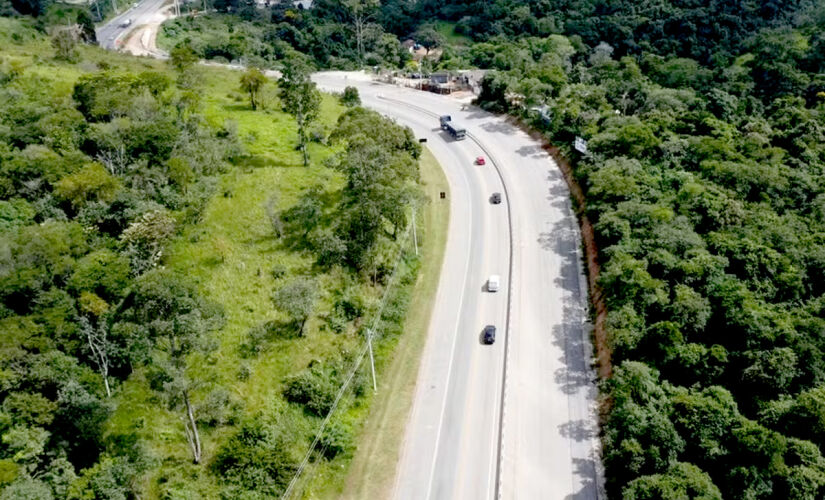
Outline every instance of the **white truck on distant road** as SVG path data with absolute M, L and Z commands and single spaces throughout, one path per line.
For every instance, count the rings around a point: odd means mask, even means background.
M 461 126 L 455 122 L 453 122 L 450 115 L 443 115 L 440 118 L 441 129 L 447 131 L 452 136 L 454 140 L 461 140 L 465 139 L 466 135 L 466 130 Z

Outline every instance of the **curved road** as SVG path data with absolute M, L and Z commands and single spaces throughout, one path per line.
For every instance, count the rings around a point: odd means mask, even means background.
M 103 49 L 115 50 L 119 49 L 125 35 L 136 27 L 151 21 L 164 5 L 170 2 L 170 0 L 143 0 L 133 3 L 128 3 L 128 0 L 120 0 L 119 6 L 128 6 L 128 8 L 112 19 L 105 24 L 97 28 L 96 33 L 99 44 Z M 121 24 L 127 19 L 131 19 L 131 24 L 127 27 L 121 27 Z
M 581 238 L 564 178 L 540 144 L 500 117 L 466 106 L 449 97 L 372 82 L 361 73 L 327 72 L 312 77 L 323 90 L 339 92 L 347 85 L 357 86 L 364 104 L 410 127 L 418 137 L 427 138 L 429 147 L 444 169 L 451 188 L 450 226 L 440 282 L 417 382 L 415 398 L 396 475 L 394 499 L 517 499 L 604 500 L 598 438 L 595 375 L 591 362 L 586 286 L 579 249 Z M 169 0 L 142 0 L 96 31 L 101 47 L 116 50 L 126 34 L 137 26 L 150 22 Z M 438 115 L 449 114 L 469 131 L 467 141 L 454 141 L 439 128 Z M 481 344 L 481 331 L 489 323 L 499 328 L 494 345 Z M 493 273 L 503 276 L 499 293 L 485 292 L 486 279 Z M 504 192 L 504 202 L 495 206 L 488 201 L 492 192 Z M 487 166 L 474 166 L 476 156 L 487 156 Z M 131 26 L 119 27 L 128 18 Z
M 393 493 L 397 499 L 527 499 L 592 500 L 603 499 L 597 432 L 595 372 L 592 368 L 585 279 L 579 250 L 580 234 L 564 179 L 541 145 L 500 117 L 464 105 L 452 98 L 368 81 L 363 74 L 333 72 L 314 75 L 321 89 L 339 92 L 347 85 L 357 86 L 364 104 L 412 128 L 418 137 L 423 137 L 443 167 L 451 187 L 451 221 L 443 269 Z M 454 141 L 439 128 L 437 115 L 448 114 L 465 126 L 470 136 L 464 141 Z M 492 347 L 480 344 L 481 329 L 488 323 L 498 326 L 497 340 Z M 483 288 L 489 274 L 502 275 L 501 292 L 488 294 Z M 507 193 L 503 204 L 491 205 L 488 198 L 494 191 Z M 488 166 L 474 166 L 474 157 L 487 156 Z

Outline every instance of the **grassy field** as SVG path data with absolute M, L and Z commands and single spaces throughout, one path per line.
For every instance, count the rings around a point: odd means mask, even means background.
M 449 45 L 470 45 L 473 41 L 468 36 L 461 34 L 455 32 L 456 23 L 447 21 L 438 21 L 434 23 L 436 29 L 446 40 Z
M 291 118 L 274 110 L 280 106 L 271 88 L 266 101 L 267 110 L 254 112 L 237 89 L 238 72 L 218 68 L 206 70 L 205 117 L 214 124 L 233 119 L 249 154 L 243 164 L 224 175 L 216 194 L 204 211 L 198 224 L 188 228 L 171 246 L 164 264 L 196 280 L 205 296 L 224 306 L 227 322 L 218 335 L 222 347 L 209 370 L 215 386 L 227 388 L 235 399 L 242 402 L 245 416 L 274 410 L 291 411 L 304 428 L 295 431 L 310 435 L 320 422 L 284 405 L 281 381 L 316 360 L 327 359 L 342 351 L 352 352 L 361 344 L 358 336 L 337 334 L 325 328 L 322 318 L 331 307 L 330 292 L 340 285 L 341 275 L 319 274 L 321 294 L 317 310 L 303 337 L 283 342 L 261 356 L 242 360 L 239 348 L 249 330 L 264 321 L 280 319 L 269 298 L 273 287 L 295 275 L 314 274 L 313 258 L 285 248 L 273 235 L 264 207 L 272 194 L 278 193 L 278 208 L 290 207 L 309 186 L 322 185 L 330 194 L 339 188 L 343 178 L 322 164 L 334 150 L 321 144 L 310 144 L 311 165 L 305 169 L 295 148 L 296 128 Z M 375 442 L 372 425 L 363 425 L 373 405 L 378 405 L 382 414 L 406 413 L 416 372 L 418 358 L 427 324 L 415 324 L 426 314 L 433 298 L 419 294 L 434 294 L 447 219 L 441 203 L 427 205 L 419 230 L 430 267 L 423 269 L 424 280 L 416 285 L 412 319 L 405 330 L 414 334 L 402 337 L 397 357 L 393 358 L 395 339 L 381 345 L 377 354 L 377 369 L 388 372 L 380 379 L 394 381 L 391 387 L 342 410 L 338 418 L 352 424 L 360 450 L 359 432 L 365 432 L 363 439 Z M 160 498 L 164 491 L 156 486 L 171 479 L 185 483 L 204 498 L 213 498 L 214 478 L 190 464 L 177 413 L 157 411 L 157 405 L 141 376 L 136 376 L 125 385 L 123 403 L 111 423 L 115 435 L 134 425 L 134 414 L 141 415 L 142 436 L 156 456 L 165 457 L 169 465 L 155 470 L 145 481 L 149 498 Z M 300 484 L 303 498 L 336 498 L 344 487 L 352 455 L 343 455 L 331 461 L 318 461 L 309 468 Z M 445 190 L 445 182 L 432 156 L 426 155 L 421 172 L 430 198 L 437 199 L 437 190 Z M 336 99 L 325 95 L 320 126 L 330 131 L 342 109 Z M 204 448 L 207 462 L 231 428 L 204 429 Z M 379 450 L 400 443 L 403 424 L 380 432 Z M 271 272 L 275 267 L 287 269 L 286 277 L 275 279 Z
M 115 390 L 113 414 L 106 424 L 106 440 L 135 439 L 147 466 L 139 485 L 144 499 L 175 498 L 218 499 L 221 487 L 210 466 L 217 450 L 236 429 L 238 420 L 257 415 L 276 415 L 292 422 L 300 453 L 304 452 L 321 421 L 298 406 L 285 403 L 282 380 L 304 369 L 310 362 L 334 359 L 342 353 L 355 353 L 364 344 L 357 325 L 349 324 L 343 332 L 335 333 L 326 321 L 337 292 L 348 286 L 357 287 L 371 312 L 384 290 L 366 284 L 339 270 L 323 272 L 314 265 L 315 257 L 288 247 L 274 235 L 265 206 L 277 194 L 276 210 L 290 207 L 309 187 L 320 186 L 333 202 L 344 180 L 324 163 L 337 149 L 317 142 L 309 145 L 311 164 L 305 168 L 296 149 L 297 131 L 293 119 L 281 112 L 274 84 L 264 91 L 264 109 L 253 112 L 239 86 L 239 72 L 221 68 L 202 68 L 201 113 L 208 122 L 217 126 L 231 120 L 248 155 L 220 176 L 215 192 L 195 222 L 186 226 L 166 249 L 162 265 L 192 278 L 204 297 L 222 306 L 227 322 L 216 334 L 220 345 L 215 354 L 191 369 L 205 384 L 192 395 L 197 406 L 215 387 L 226 390 L 236 420 L 225 425 L 202 426 L 203 464 L 193 465 L 178 411 L 169 411 L 150 387 L 145 370 L 138 368 Z M 399 282 L 388 300 L 396 319 L 382 319 L 386 335 L 376 341 L 376 365 L 382 385 L 377 395 L 347 396 L 333 419 L 352 429 L 353 446 L 333 459 L 312 461 L 300 484 L 298 498 L 335 498 L 352 491 L 365 491 L 356 478 L 365 474 L 364 465 L 376 460 L 394 463 L 403 428 L 395 415 L 406 415 L 439 272 L 448 216 L 446 203 L 437 201 L 437 192 L 447 187 L 435 159 L 426 152 L 422 164 L 423 186 L 433 202 L 423 207 L 418 219 L 423 258 L 414 257 L 409 241 L 398 270 Z M 100 70 L 140 72 L 149 69 L 171 73 L 163 61 L 125 56 L 85 46 L 78 47 L 80 63 L 72 65 L 54 61 L 52 46 L 29 27 L 0 18 L 0 41 L 5 43 L 0 63 L 26 66 L 27 78 L 43 77 L 55 95 L 69 96 L 75 81 L 83 74 Z M 241 348 L 253 328 L 269 321 L 283 319 L 270 300 L 273 289 L 301 274 L 317 278 L 320 292 L 315 310 L 302 337 L 272 340 L 266 351 L 256 355 L 245 354 Z M 316 135 L 327 135 L 344 109 L 333 96 L 325 95 Z M 380 484 L 391 484 L 392 470 Z M 405 312 L 412 312 L 403 326 Z M 352 461 L 358 468 L 350 475 Z M 367 377 L 363 365 L 359 377 Z
M 435 159 L 426 149 L 421 165 L 422 181 L 429 202 L 422 213 L 419 237 L 422 264 L 415 286 L 413 298 L 409 308 L 405 325 L 405 335 L 400 339 L 388 367 L 382 375 L 377 396 L 374 401 L 347 478 L 341 498 L 352 499 L 388 498 L 392 488 L 401 446 L 413 398 L 421 355 L 426 341 L 430 317 L 438 285 L 446 242 L 449 219 L 449 203 L 439 198 L 439 191 L 450 192 L 443 172 Z
M 311 165 L 302 167 L 300 153 L 295 150 L 297 130 L 291 117 L 275 110 L 279 107 L 273 86 L 269 89 L 266 110 L 253 112 L 245 98 L 237 89 L 240 72 L 216 68 L 204 69 L 204 116 L 215 125 L 232 119 L 249 154 L 241 164 L 222 176 L 217 192 L 202 214 L 199 223 L 189 227 L 170 245 L 164 264 L 196 281 L 205 297 L 223 306 L 227 323 L 218 333 L 220 348 L 211 365 L 207 367 L 212 386 L 228 389 L 233 399 L 241 403 L 245 416 L 273 410 L 273 404 L 283 400 L 281 382 L 285 376 L 300 371 L 312 360 L 327 358 L 340 351 L 353 348 L 360 341 L 354 335 L 339 335 L 325 329 L 317 317 L 310 320 L 306 336 L 277 343 L 277 347 L 259 356 L 244 360 L 240 354 L 240 346 L 251 328 L 267 320 L 280 319 L 269 298 L 273 288 L 295 275 L 312 274 L 314 258 L 285 248 L 274 235 L 265 211 L 266 202 L 277 192 L 279 209 L 290 207 L 309 186 L 321 185 L 331 193 L 340 187 L 342 179 L 322 163 L 334 150 L 316 142 L 310 145 Z M 160 410 L 140 373 L 124 385 L 118 409 L 110 423 L 111 434 L 124 434 L 134 426 L 136 414 L 142 428 L 138 433 L 156 457 L 164 457 L 165 467 L 156 468 L 146 480 L 148 498 L 160 498 L 164 492 L 155 485 L 173 479 L 186 484 L 203 498 L 214 498 L 213 477 L 191 464 L 177 413 Z M 203 430 L 205 461 L 209 461 L 221 440 L 231 428 L 220 427 Z M 330 130 L 343 109 L 332 96 L 325 95 L 320 126 Z M 324 293 L 337 287 L 336 276 L 319 275 L 321 295 L 317 309 L 322 312 L 330 308 L 329 297 Z M 287 271 L 284 277 L 276 279 L 271 272 L 277 267 Z M 311 422 L 307 422 L 303 433 L 311 431 Z

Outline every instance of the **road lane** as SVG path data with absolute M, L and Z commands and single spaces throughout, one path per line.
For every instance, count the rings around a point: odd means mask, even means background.
M 586 311 L 586 290 L 579 248 L 580 237 L 577 222 L 570 206 L 569 192 L 558 169 L 539 144 L 501 118 L 463 105 L 447 97 L 371 83 L 353 75 L 325 73 L 315 77 L 323 89 L 341 91 L 345 85 L 355 85 L 367 105 L 422 133 L 428 122 L 437 127 L 435 115 L 448 114 L 463 124 L 496 161 L 511 197 L 513 241 L 513 263 L 510 344 L 506 385 L 501 388 L 502 337 L 492 349 L 443 349 L 445 331 L 431 328 L 398 472 L 395 497 L 400 498 L 539 498 L 589 500 L 603 498 L 596 421 L 596 391 Z M 456 302 L 453 293 L 445 304 L 440 295 L 432 320 L 451 325 L 459 317 L 456 346 L 466 346 L 468 332 L 477 334 L 489 316 L 503 325 L 505 310 L 485 303 L 489 295 L 476 292 L 478 304 Z M 460 269 L 470 265 L 469 276 L 477 276 L 479 289 L 490 268 L 506 269 L 506 247 L 480 255 L 448 244 L 440 289 L 464 288 L 464 295 L 472 292 Z M 455 172 L 480 152 L 472 140 L 450 143 L 428 137 L 431 148 L 447 173 L 452 188 L 457 180 Z M 487 197 L 497 182 L 492 168 L 463 168 L 469 185 L 469 201 L 486 215 Z M 482 217 L 483 239 L 493 246 L 506 238 L 506 219 L 497 226 L 496 217 Z M 498 413 L 503 410 L 501 450 L 488 427 L 498 428 Z M 446 365 L 453 367 L 448 381 L 444 379 Z M 454 224 L 451 220 L 450 238 L 459 233 Z M 505 390 L 503 409 L 496 396 Z M 467 236 L 475 243 L 479 234 Z
M 467 188 L 467 198 L 461 190 L 453 195 L 469 206 L 469 245 L 467 251 L 453 252 L 448 244 L 447 252 L 471 272 L 463 276 L 456 267 L 445 262 L 444 273 L 455 277 L 440 284 L 463 281 L 457 300 L 445 302 L 438 297 L 431 325 L 430 341 L 426 349 L 410 421 L 411 430 L 407 438 L 395 491 L 396 498 L 494 498 L 498 437 L 498 414 L 488 410 L 499 406 L 503 363 L 503 343 L 505 336 L 506 293 L 484 293 L 485 280 L 494 273 L 504 276 L 502 291 L 507 289 L 509 241 L 506 223 L 506 204 L 493 205 L 488 201 L 493 191 L 502 192 L 501 182 L 490 166 L 474 166 L 474 159 L 483 152 L 471 141 L 454 141 L 438 128 L 438 121 L 431 116 L 398 114 L 398 105 L 375 94 L 361 98 L 373 99 L 376 109 L 411 127 L 419 137 L 427 137 L 432 151 L 448 165 L 448 180 L 452 181 L 451 171 L 462 180 L 459 185 Z M 481 343 L 481 331 L 487 323 L 498 327 L 496 343 L 488 346 Z M 450 235 L 463 233 L 455 227 L 463 227 L 467 219 L 452 216 Z M 445 329 L 442 316 L 458 319 L 454 329 Z M 462 429 L 474 429 L 471 434 Z
M 100 46 L 105 49 L 116 50 L 120 48 L 120 45 L 127 34 L 137 27 L 151 21 L 164 5 L 170 2 L 170 0 L 143 0 L 132 4 L 125 4 L 121 2 L 121 5 L 129 5 L 129 7 L 118 15 L 105 24 L 97 28 L 96 35 Z M 127 19 L 131 19 L 131 24 L 125 28 L 120 25 Z

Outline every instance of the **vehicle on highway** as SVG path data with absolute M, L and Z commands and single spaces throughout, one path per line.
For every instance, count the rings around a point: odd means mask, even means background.
M 128 18 L 124 20 L 119 24 L 119 27 L 124 28 L 129 26 L 132 24 L 132 20 L 129 18 Z
M 486 325 L 483 331 L 483 340 L 482 338 L 484 344 L 493 344 L 495 341 L 496 327 L 492 325 Z
M 480 156 L 476 158 L 475 163 L 477 165 L 485 165 L 486 163 L 486 161 L 484 157 L 482 156 Z
M 497 192 L 494 192 L 490 198 L 490 202 L 493 204 L 500 204 L 502 200 L 501 193 Z
M 491 275 L 487 282 L 487 292 L 497 292 L 500 287 L 500 275 Z
M 454 140 L 461 140 L 465 139 L 466 135 L 466 131 L 464 127 L 452 121 L 451 115 L 444 115 L 440 117 L 440 124 L 442 129 L 448 132 L 452 136 Z

